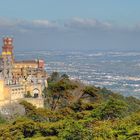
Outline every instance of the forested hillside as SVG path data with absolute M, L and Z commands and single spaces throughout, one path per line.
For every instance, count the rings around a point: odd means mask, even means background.
M 12 111 L 6 115 L 1 114 L 0 121 L 0 140 L 23 140 L 21 139 L 30 140 L 140 140 L 140 100 L 133 97 L 125 97 L 117 93 L 113 93 L 113 92 L 104 88 L 97 87 L 89 85 L 85 85 L 79 81 L 75 81 L 71 80 L 66 74 L 61 75 L 55 71 L 48 80 L 48 88 L 44 88 L 43 95 L 45 99 L 45 108 L 37 108 L 33 106 L 29 103 L 22 101 L 16 106 L 11 104 L 9 110 L 12 109 Z

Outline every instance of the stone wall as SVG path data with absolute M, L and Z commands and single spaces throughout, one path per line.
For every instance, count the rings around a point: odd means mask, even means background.
M 25 98 L 22 100 L 24 100 L 32 104 L 38 108 L 44 108 L 44 99 L 42 98 Z
M 5 105 L 10 103 L 12 101 L 8 100 L 0 100 L 0 107 L 5 106 Z
M 44 108 L 44 99 L 42 98 L 23 98 L 25 99 L 13 100 L 0 100 L 0 108 L 8 104 L 12 103 L 21 102 L 19 101 L 24 100 L 32 104 L 38 108 Z

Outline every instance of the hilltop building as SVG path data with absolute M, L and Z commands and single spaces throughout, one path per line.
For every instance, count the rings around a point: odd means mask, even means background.
M 4 37 L 3 40 L 2 53 L 0 56 L 0 106 L 4 105 L 10 102 L 16 102 L 23 99 L 29 102 L 38 107 L 43 107 L 44 105 L 42 94 L 44 87 L 47 87 L 47 74 L 44 68 L 44 61 L 42 60 L 27 60 L 19 61 L 15 60 L 13 50 L 13 38 L 9 37 Z

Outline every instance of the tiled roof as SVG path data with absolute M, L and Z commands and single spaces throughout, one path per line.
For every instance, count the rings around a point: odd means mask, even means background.
M 38 61 L 34 60 L 24 60 L 20 61 L 16 61 L 14 62 L 15 64 L 18 63 L 38 63 Z

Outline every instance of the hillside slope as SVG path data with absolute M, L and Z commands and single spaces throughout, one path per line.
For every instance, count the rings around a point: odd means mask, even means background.
M 133 97 L 125 97 L 106 89 L 93 86 L 88 86 L 83 84 L 78 81 L 71 81 L 67 75 L 60 75 L 54 72 L 48 80 L 49 87 L 43 91 L 43 95 L 45 99 L 45 108 L 37 108 L 26 102 L 22 101 L 19 106 L 24 108 L 25 111 L 22 114 L 17 112 L 15 114 L 11 114 L 11 117 L 8 117 L 1 115 L 0 122 L 0 139 L 5 140 L 18 140 L 22 139 L 33 140 L 140 140 L 140 100 Z

